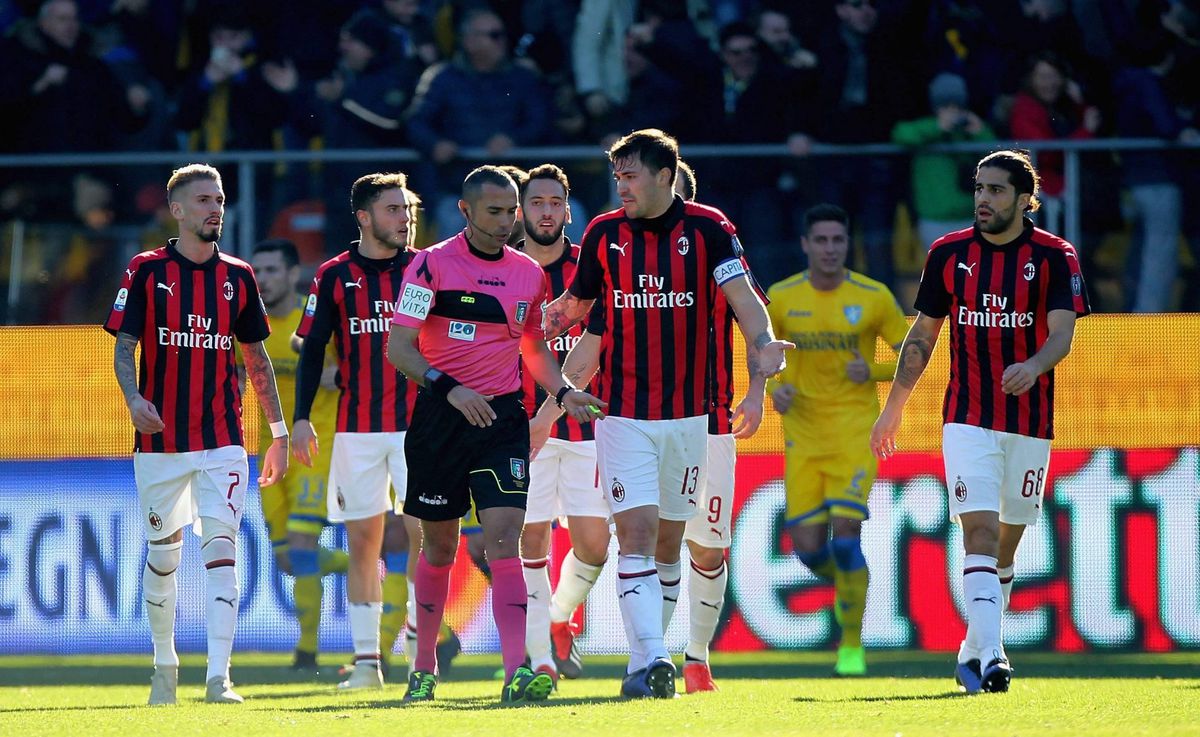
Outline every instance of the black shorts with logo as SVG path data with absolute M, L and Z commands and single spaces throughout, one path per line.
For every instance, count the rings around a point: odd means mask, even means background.
M 444 399 L 422 389 L 417 398 L 405 441 L 408 480 L 403 513 L 427 521 L 446 521 L 463 517 L 468 511 L 473 497 L 477 510 L 498 507 L 526 508 L 529 479 L 528 466 L 530 445 L 528 419 L 520 391 L 498 396 L 489 403 L 497 416 L 490 427 L 477 427 L 470 424 L 461 412 Z

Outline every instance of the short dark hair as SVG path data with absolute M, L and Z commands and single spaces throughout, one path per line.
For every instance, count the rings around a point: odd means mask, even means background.
M 680 158 L 677 162 L 677 175 L 679 182 L 682 182 L 683 192 L 683 199 L 688 200 L 694 200 L 697 195 L 697 179 L 693 170 L 690 165 Z
M 360 176 L 351 186 L 351 199 L 352 211 L 365 210 L 385 191 L 396 189 L 402 189 L 406 192 L 408 205 L 415 206 L 420 203 L 420 198 L 408 188 L 406 175 L 399 172 L 377 173 Z
M 216 182 L 218 186 L 222 186 L 221 174 L 209 164 L 195 164 L 189 164 L 174 170 L 168 181 L 166 189 L 168 201 L 172 201 L 173 195 L 176 190 L 193 182 L 201 180 L 211 180 Z
M 754 40 L 757 46 L 758 38 L 755 27 L 744 21 L 734 21 L 727 24 L 720 29 L 718 37 L 719 41 L 719 46 L 723 48 L 727 42 L 736 37 L 747 37 Z
M 849 218 L 847 212 L 839 206 L 829 203 L 820 203 L 809 208 L 804 214 L 805 236 L 809 233 L 816 223 L 831 221 L 840 223 L 849 230 Z
M 1029 194 L 1030 198 L 1026 212 L 1036 212 L 1040 207 L 1040 177 L 1032 162 L 1029 151 L 1022 149 L 1006 149 L 990 153 L 978 162 L 976 169 L 976 178 L 978 178 L 979 170 L 986 167 L 1001 169 L 1009 173 L 1009 180 L 1018 194 Z
M 659 129 L 650 128 L 634 131 L 617 140 L 607 152 L 610 162 L 614 164 L 626 160 L 637 157 L 645 167 L 655 174 L 662 168 L 671 170 L 671 184 L 674 184 L 678 166 L 679 153 L 677 139 Z
M 510 187 L 517 188 L 516 183 L 510 174 L 501 167 L 493 165 L 483 165 L 471 171 L 464 180 L 462 186 L 462 199 L 471 202 L 476 201 L 480 195 L 485 184 L 489 184 L 503 188 Z
M 252 252 L 252 256 L 262 253 L 279 253 L 281 256 L 287 268 L 298 266 L 300 261 L 297 248 L 292 241 L 284 238 L 273 238 L 264 240 L 256 244 Z
M 528 177 L 528 173 L 520 167 L 512 164 L 503 164 L 496 167 L 507 173 L 520 190 L 524 185 Z
M 570 191 L 568 178 L 564 171 L 557 165 L 550 163 L 545 163 L 530 169 L 520 187 L 521 191 L 520 194 L 523 202 L 529 183 L 536 179 L 554 181 L 560 184 L 564 191 L 564 198 L 568 198 Z

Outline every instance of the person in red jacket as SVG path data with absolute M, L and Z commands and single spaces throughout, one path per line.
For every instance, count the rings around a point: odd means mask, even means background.
M 1014 100 L 1009 122 L 1012 138 L 1021 142 L 1055 139 L 1088 139 L 1093 137 L 1101 124 L 1101 115 L 1098 109 L 1084 102 L 1079 85 L 1070 79 L 1066 62 L 1054 52 L 1043 52 L 1030 57 L 1023 87 Z M 1062 196 L 1064 185 L 1064 154 L 1059 151 L 1043 151 L 1038 153 L 1038 168 L 1041 175 L 1043 219 L 1040 225 L 1053 231 L 1061 230 Z

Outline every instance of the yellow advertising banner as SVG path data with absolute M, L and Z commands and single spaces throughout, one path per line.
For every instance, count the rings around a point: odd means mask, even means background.
M 1058 449 L 1108 447 L 1131 449 L 1200 445 L 1200 364 L 1193 355 L 1200 344 L 1200 315 L 1095 315 L 1078 321 L 1073 350 L 1056 371 L 1055 445 Z M 96 326 L 0 327 L 0 378 L 6 410 L 0 424 L 0 458 L 110 457 L 128 454 L 132 447 L 132 428 L 113 375 L 113 338 Z M 944 333 L 931 363 L 909 401 L 898 443 L 903 451 L 934 451 L 940 448 L 941 406 L 948 375 L 948 341 Z M 783 449 L 779 418 L 767 403 L 764 422 L 756 436 L 739 444 L 740 453 L 775 453 Z M 253 395 L 245 403 L 246 438 L 252 453 L 255 449 L 260 412 Z M 745 365 L 739 336 L 735 369 Z M 892 358 L 890 349 L 880 348 L 878 360 Z M 889 386 L 885 383 L 880 385 L 881 401 Z

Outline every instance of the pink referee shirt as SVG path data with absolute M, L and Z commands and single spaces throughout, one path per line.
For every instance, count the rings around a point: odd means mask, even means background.
M 546 283 L 543 270 L 534 259 L 509 247 L 492 257 L 470 247 L 464 232 L 420 252 L 405 272 L 399 301 L 391 318 L 395 325 L 419 329 L 418 348 L 427 361 L 434 367 L 468 387 L 484 395 L 504 395 L 521 389 L 519 341 L 526 332 L 542 339 L 541 325 Z

